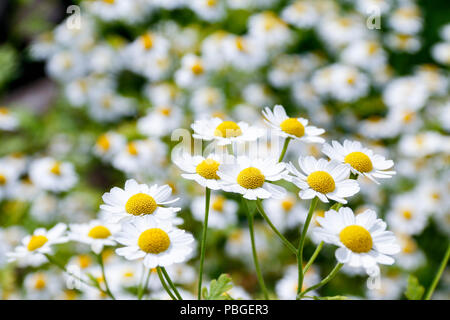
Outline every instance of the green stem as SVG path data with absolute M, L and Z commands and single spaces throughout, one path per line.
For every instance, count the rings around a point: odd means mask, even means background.
M 205 256 L 206 242 L 207 233 L 208 221 L 210 202 L 211 189 L 207 188 L 206 187 L 205 198 L 205 211 L 203 228 L 200 253 L 200 265 L 199 272 L 198 293 L 198 300 L 201 300 L 202 283 L 203 269 L 204 260 Z
M 165 268 L 166 267 L 159 267 L 162 271 L 163 274 L 169 285 L 172 289 L 176 296 L 177 296 L 178 300 L 183 300 L 175 285 L 174 284 L 171 279 Z
M 284 237 L 273 224 L 265 212 L 260 199 L 258 199 L 257 198 L 256 203 L 258 210 L 265 220 L 269 225 L 272 229 L 283 242 L 295 255 L 297 251 L 296 249 L 291 243 L 291 242 Z
M 330 273 L 330 274 L 317 284 L 310 287 L 305 290 L 297 295 L 297 299 L 300 299 L 305 296 L 306 293 L 308 292 L 319 288 L 326 284 L 334 278 L 342 267 L 343 267 L 343 264 L 341 263 L 337 263 L 336 265 Z
M 430 287 L 424 299 L 425 300 L 430 300 L 433 293 L 437 285 L 448 262 L 450 254 L 450 242 L 448 246 L 448 247 L 437 273 L 436 274 Z
M 177 299 L 170 290 L 165 281 L 163 275 L 159 266 L 158 265 L 157 270 L 158 276 L 163 287 L 171 298 L 173 299 L 171 300 L 177 300 Z
M 143 295 L 148 286 L 149 279 L 152 272 L 151 269 L 147 272 L 147 275 L 145 279 L 144 284 L 141 283 L 140 288 L 139 286 L 138 296 L 138 300 L 142 300 Z M 145 271 L 145 266 L 144 269 Z
M 315 209 L 318 202 L 318 198 L 314 197 L 311 201 L 309 210 L 300 238 L 299 246 L 297 255 L 298 269 L 298 283 L 297 294 L 299 294 L 303 285 L 304 274 L 303 267 L 303 252 L 304 244 L 306 237 L 307 231 Z
M 248 217 L 249 230 L 250 234 L 252 249 L 252 253 L 256 271 L 258 280 L 262 291 L 263 291 L 264 296 L 265 300 L 269 300 L 269 296 L 264 281 L 260 268 L 258 260 L 256 248 L 254 235 L 253 214 L 249 212 Z
M 308 270 L 312 264 L 313 264 L 315 260 L 322 248 L 324 244 L 324 241 L 321 241 L 319 245 L 317 247 L 310 259 L 306 265 L 303 271 L 303 275 L 305 275 Z
M 286 138 L 284 143 L 282 151 L 280 156 L 278 162 L 281 162 L 283 159 L 285 155 L 289 144 L 291 140 L 291 138 L 287 137 L 289 138 Z
M 105 285 L 106 293 L 114 300 L 116 299 L 110 290 L 107 280 L 104 266 L 102 253 L 101 253 L 97 255 L 99 264 L 100 265 L 103 278 Z

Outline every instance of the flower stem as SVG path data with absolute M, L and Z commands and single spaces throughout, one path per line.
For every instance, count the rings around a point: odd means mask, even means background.
M 282 151 L 280 156 L 278 162 L 281 162 L 283 159 L 286 153 L 288 146 L 290 142 L 291 138 L 287 137 L 289 138 L 286 138 L 284 143 Z
M 200 253 L 200 265 L 199 272 L 198 293 L 198 300 L 201 300 L 202 283 L 203 269 L 204 260 L 205 256 L 206 242 L 207 233 L 208 221 L 210 202 L 211 189 L 207 188 L 206 187 L 205 196 L 205 211 L 203 228 Z
M 321 241 L 319 245 L 317 247 L 310 259 L 303 270 L 303 274 L 307 274 L 306 273 L 310 267 L 314 262 L 316 258 L 321 250 L 324 244 L 324 241 Z
M 450 253 L 450 242 L 448 246 L 448 247 L 437 273 L 436 274 L 430 287 L 424 299 L 425 300 L 430 300 L 433 293 L 438 283 L 447 264 L 449 259 Z
M 174 284 L 171 279 L 164 266 L 159 268 L 161 269 L 163 274 L 169 285 L 172 289 L 176 296 L 177 296 L 178 300 L 183 300 L 175 285 Z
M 99 264 L 100 265 L 103 278 L 105 285 L 106 292 L 114 301 L 115 299 L 115 298 L 110 290 L 107 280 L 104 265 L 102 253 L 101 253 L 97 255 Z
M 177 299 L 170 290 L 168 286 L 167 285 L 166 281 L 164 279 L 163 275 L 159 266 L 157 268 L 157 272 L 161 283 L 164 288 L 168 294 L 172 299 L 173 300 L 177 300 Z
M 306 293 L 308 292 L 319 288 L 326 284 L 334 278 L 342 267 L 343 267 L 343 264 L 341 263 L 337 263 L 335 267 L 333 269 L 329 274 L 328 276 L 327 276 L 321 281 L 315 285 L 312 286 L 308 288 L 302 292 L 297 295 L 297 299 L 300 299 L 305 296 Z
M 256 203 L 258 210 L 265 220 L 276 234 L 293 253 L 296 254 L 297 250 L 296 249 L 290 242 L 290 241 L 285 238 L 278 230 L 273 224 L 265 212 L 260 199 L 258 199 L 257 198 Z
M 140 288 L 139 286 L 138 296 L 138 300 L 142 300 L 143 295 L 148 286 L 149 279 L 152 272 L 151 269 L 147 272 L 147 275 L 143 284 L 141 282 Z M 145 271 L 145 266 L 144 269 Z
M 297 255 L 298 269 L 298 284 L 297 293 L 298 295 L 301 291 L 303 284 L 304 275 L 303 266 L 303 250 L 307 232 L 311 220 L 316 206 L 318 202 L 318 198 L 314 197 L 311 201 L 310 207 L 309 210 L 300 238 L 299 246 Z
M 254 233 L 253 218 L 253 214 L 249 212 L 248 217 L 249 230 L 250 234 L 252 249 L 252 253 L 256 271 L 258 280 L 262 291 L 263 291 L 264 296 L 265 300 L 269 300 L 269 296 L 264 281 L 260 268 L 258 260 L 256 248 L 255 244 Z

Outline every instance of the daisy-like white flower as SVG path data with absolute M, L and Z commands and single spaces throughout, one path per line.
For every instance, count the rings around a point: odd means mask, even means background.
M 150 215 L 147 215 L 143 218 L 125 222 L 122 226 L 123 231 L 118 233 L 116 237 L 117 241 L 126 247 L 116 249 L 117 254 L 124 257 L 129 260 L 143 259 L 144 267 L 153 268 L 160 266 L 164 267 L 185 261 L 193 249 L 193 245 L 194 239 L 192 235 L 182 230 L 176 228 L 168 221 L 163 222 Z
M 104 223 L 98 220 L 93 220 L 86 224 L 74 224 L 70 225 L 70 231 L 68 235 L 69 239 L 81 242 L 90 245 L 93 252 L 97 254 L 100 254 L 105 246 L 114 246 L 116 243 L 113 238 L 114 234 L 120 230 L 120 225 L 116 224 Z
M 324 133 L 326 131 L 323 129 L 317 128 L 313 126 L 308 126 L 308 120 L 303 118 L 292 118 L 288 117 L 284 108 L 280 105 L 275 105 L 274 110 L 270 110 L 267 106 L 262 112 L 266 122 L 269 126 L 273 128 L 276 134 L 282 137 L 294 139 L 311 143 L 322 143 L 326 140 L 318 136 Z
M 317 220 L 320 226 L 313 229 L 314 234 L 323 241 L 339 246 L 335 253 L 336 259 L 341 263 L 347 264 L 352 267 L 364 267 L 367 271 L 377 269 L 378 264 L 393 265 L 394 259 L 390 256 L 396 254 L 400 251 L 400 246 L 396 243 L 396 239 L 393 233 L 386 230 L 386 223 L 378 218 L 374 211 L 369 209 L 355 216 L 352 210 L 347 207 L 343 207 L 338 212 L 334 210 L 330 210 L 325 213 L 325 217 L 318 217 Z
M 178 200 L 178 199 L 169 200 L 173 189 L 168 185 L 159 186 L 157 185 L 149 186 L 145 184 L 138 184 L 134 179 L 126 180 L 124 189 L 114 187 L 108 192 L 104 194 L 102 198 L 104 202 L 100 207 L 106 213 L 105 218 L 113 223 L 116 223 L 124 219 L 128 220 L 133 217 L 151 215 L 158 219 L 172 221 L 175 217 L 176 212 L 181 208 L 165 207 L 168 205 Z
M 104 159 L 110 160 L 124 147 L 126 143 L 126 139 L 121 135 L 117 133 L 113 132 L 108 132 L 99 136 L 94 147 L 94 153 Z
M 351 172 L 354 174 L 361 174 L 375 182 L 378 183 L 375 178 L 389 178 L 395 175 L 395 171 L 388 171 L 395 163 L 391 160 L 386 160 L 383 156 L 373 153 L 373 151 L 367 148 L 363 147 L 361 143 L 357 141 L 353 141 L 345 140 L 342 146 L 338 141 L 332 141 L 332 145 L 326 144 L 323 147 L 322 152 L 327 155 L 331 159 L 342 163 L 349 164 L 351 168 Z
M 11 131 L 15 130 L 18 127 L 19 123 L 18 119 L 10 112 L 8 108 L 4 107 L 0 107 L 0 130 Z
M 208 227 L 211 228 L 222 229 L 226 229 L 227 227 L 236 225 L 237 221 L 237 214 L 238 206 L 236 202 L 232 200 L 227 199 L 222 195 L 213 195 L 211 198 L 211 204 L 209 214 Z M 205 201 L 203 196 L 193 198 L 191 206 L 191 211 L 194 218 L 198 221 L 204 221 Z
M 39 228 L 34 231 L 32 235 L 29 235 L 22 239 L 22 244 L 16 247 L 14 251 L 7 254 L 9 262 L 18 261 L 19 264 L 23 266 L 39 266 L 48 261 L 44 254 L 53 254 L 52 245 L 64 243 L 68 241 L 68 239 L 64 234 L 67 228 L 67 226 L 63 223 L 59 223 L 49 230 L 48 231 L 43 228 Z
M 203 119 L 195 121 L 191 126 L 194 131 L 193 137 L 199 139 L 205 140 L 207 141 L 216 140 L 218 145 L 227 145 L 236 142 L 248 142 L 257 140 L 260 137 L 264 135 L 265 131 L 260 128 L 252 126 L 242 121 L 237 123 L 233 121 L 227 121 L 216 117 L 211 119 Z
M 291 181 L 301 189 L 298 196 L 302 199 L 312 199 L 317 196 L 323 202 L 328 202 L 328 199 L 331 199 L 344 204 L 348 203 L 344 198 L 352 196 L 357 193 L 360 189 L 358 184 L 355 180 L 349 179 L 350 169 L 348 166 L 333 160 L 329 161 L 322 159 L 317 160 L 311 156 L 299 157 L 298 161 L 300 168 L 304 173 L 299 172 L 292 163 L 288 164 L 287 168 L 294 176 Z
M 221 164 L 233 161 L 233 157 L 225 153 L 221 155 L 212 153 L 205 157 L 201 156 L 202 155 L 192 156 L 188 153 L 184 153 L 174 158 L 174 162 L 181 170 L 186 171 L 181 176 L 186 179 L 195 181 L 202 186 L 214 190 L 219 190 L 221 187 L 221 181 L 217 173 Z
M 29 175 L 32 183 L 38 187 L 48 191 L 59 192 L 66 191 L 74 186 L 78 179 L 72 163 L 67 162 L 63 162 L 47 157 L 33 161 L 30 167 Z
M 251 200 L 272 198 L 282 198 L 286 193 L 285 189 L 270 182 L 272 182 L 287 178 L 288 174 L 285 163 L 279 162 L 275 159 L 269 157 L 264 159 L 258 158 L 252 159 L 246 156 L 238 156 L 233 163 L 228 164 L 224 164 L 219 168 L 218 175 L 223 181 L 222 189 L 228 192 L 240 193 L 245 198 Z

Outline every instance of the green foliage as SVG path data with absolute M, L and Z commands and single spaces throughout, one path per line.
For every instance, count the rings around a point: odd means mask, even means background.
M 419 282 L 416 276 L 410 275 L 408 279 L 408 281 L 407 288 L 405 292 L 405 296 L 410 300 L 420 300 L 423 296 L 425 289 Z
M 210 284 L 210 288 L 209 293 L 207 288 L 205 287 L 202 292 L 203 299 L 208 300 L 228 300 L 232 299 L 227 293 L 232 287 L 231 279 L 229 275 L 225 274 L 221 274 L 217 280 L 212 280 Z
M 15 49 L 8 45 L 0 46 L 0 65 L 2 66 L 0 69 L 0 90 L 11 80 L 15 77 L 18 67 L 18 59 L 19 61 L 18 55 Z

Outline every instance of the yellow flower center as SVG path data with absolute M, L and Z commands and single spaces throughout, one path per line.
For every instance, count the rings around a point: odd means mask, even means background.
M 313 220 L 316 226 L 320 226 L 319 222 L 317 220 L 318 217 L 324 217 L 325 215 L 325 211 L 323 210 L 318 210 L 314 212 Z
M 403 210 L 402 213 L 403 217 L 407 220 L 410 220 L 413 216 L 412 211 L 410 210 Z
M 194 64 L 193 64 L 191 68 L 192 72 L 196 75 L 199 75 L 203 73 L 204 71 L 203 65 L 199 62 L 198 62 Z
M 104 3 L 110 4 L 114 4 L 115 0 L 103 0 Z
M 238 124 L 232 121 L 224 121 L 216 127 L 214 134 L 215 136 L 228 138 L 232 137 L 236 137 L 242 135 L 242 131 Z
M 405 238 L 404 240 L 404 244 L 402 249 L 403 253 L 407 254 L 411 254 L 417 251 L 417 246 L 413 239 L 409 238 Z
M 285 120 L 280 124 L 280 126 L 281 130 L 291 135 L 293 135 L 297 137 L 302 137 L 304 134 L 305 129 L 302 123 L 296 118 L 289 118 Z
M 281 202 L 281 207 L 282 205 L 283 210 L 287 212 L 291 210 L 294 205 L 294 201 L 293 201 L 290 199 L 286 199 Z
M 0 186 L 5 185 L 7 181 L 6 177 L 4 175 L 0 174 Z
M 339 236 L 342 243 L 349 249 L 354 252 L 359 253 L 367 253 L 372 249 L 373 243 L 371 235 L 366 229 L 360 226 L 356 225 L 348 226 L 341 231 Z
M 307 178 L 307 182 L 310 187 L 314 190 L 316 191 L 324 194 L 332 192 L 335 190 L 335 182 L 332 176 L 328 173 L 324 171 L 315 171 L 310 174 Z
M 217 4 L 217 0 L 207 0 L 206 2 L 207 6 L 212 7 L 216 5 Z
M 372 161 L 370 159 L 367 155 L 361 152 L 353 152 L 349 154 L 344 158 L 344 162 L 349 164 L 356 170 L 360 172 L 368 172 L 372 171 L 373 167 Z
M 206 159 L 201 162 L 201 163 L 197 165 L 196 169 L 196 173 L 206 179 L 213 179 L 217 180 L 221 178 L 216 174 L 220 165 L 221 164 L 217 161 L 212 159 Z
M 162 115 L 167 116 L 171 115 L 172 111 L 172 109 L 168 107 L 162 107 L 157 110 L 162 114 Z
M 246 48 L 245 41 L 242 37 L 237 37 L 235 42 L 236 46 L 239 51 L 245 51 Z
M 137 216 L 138 215 L 148 214 L 152 214 L 157 208 L 157 204 L 153 197 L 147 194 L 141 193 L 137 193 L 129 198 L 125 206 L 125 209 L 127 213 Z
M 169 248 L 170 244 L 170 238 L 166 232 L 158 228 L 151 228 L 141 233 L 138 240 L 138 245 L 141 249 L 143 251 L 147 253 L 158 254 L 165 251 Z
M 55 162 L 55 163 L 50 170 L 50 172 L 56 175 L 61 175 L 61 163 L 59 162 Z
M 88 236 L 95 239 L 105 239 L 112 235 L 109 229 L 103 226 L 99 225 L 94 227 L 89 231 Z
M 37 290 L 41 290 L 45 288 L 46 287 L 46 283 L 45 278 L 43 275 L 38 275 L 36 280 L 34 284 L 34 288 Z
M 5 107 L 0 107 L 0 115 L 5 115 L 9 114 L 9 110 Z
M 141 40 L 142 44 L 146 50 L 150 50 L 153 46 L 153 39 L 151 35 L 152 34 L 146 34 L 142 36 L 141 35 Z
M 130 278 L 134 276 L 134 273 L 131 271 L 128 271 L 124 272 L 123 276 L 126 278 Z
M 42 247 L 48 240 L 48 238 L 42 235 L 33 235 L 30 240 L 27 246 L 28 251 L 33 251 Z
M 81 269 L 85 269 L 91 265 L 92 261 L 91 257 L 85 254 L 81 254 L 83 255 L 78 256 L 78 262 Z
M 217 196 L 213 202 L 212 205 L 212 209 L 215 211 L 222 212 L 223 210 L 224 205 L 226 198 L 222 196 Z
M 107 136 L 108 135 L 102 135 L 98 138 L 97 143 L 98 147 L 105 151 L 109 150 L 110 146 L 110 142 Z
M 243 169 L 239 174 L 237 178 L 237 181 L 239 185 L 247 189 L 256 189 L 263 186 L 265 179 L 265 177 L 258 168 L 250 167 L 249 168 Z
M 138 150 L 135 143 L 133 142 L 129 142 L 127 146 L 127 150 L 129 154 L 134 156 L 138 155 Z

